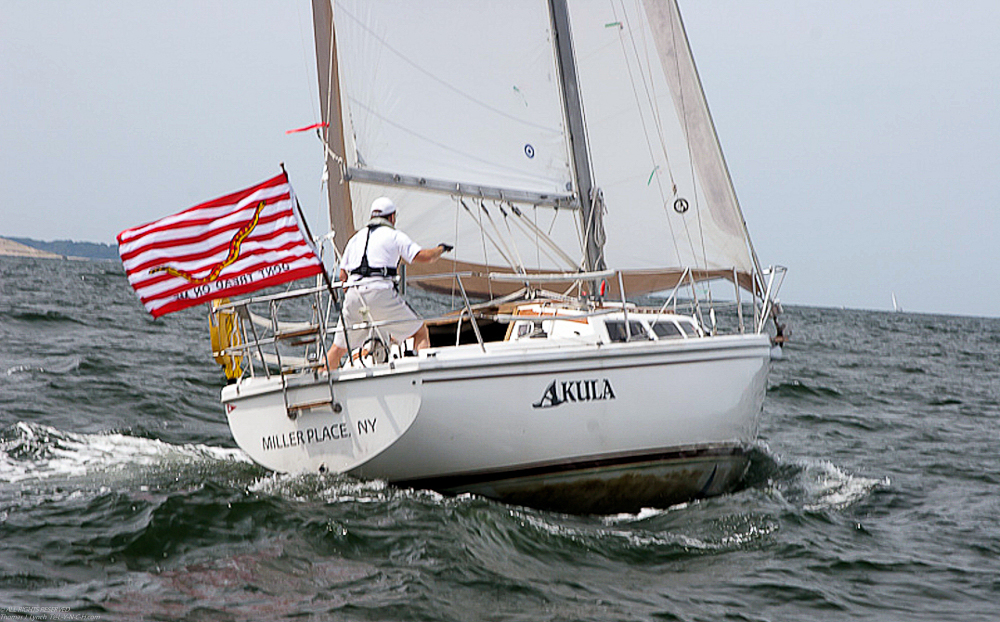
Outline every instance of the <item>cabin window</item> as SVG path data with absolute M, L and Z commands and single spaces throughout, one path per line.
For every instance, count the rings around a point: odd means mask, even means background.
M 652 326 L 654 332 L 659 339 L 668 339 L 681 338 L 684 336 L 678 327 L 674 322 L 667 320 L 654 323 Z
M 701 335 L 702 333 L 694 322 L 690 320 L 678 320 L 678 323 L 682 326 L 682 330 L 686 332 L 688 336 L 695 337 Z
M 609 339 L 613 342 L 622 342 L 626 341 L 625 321 L 609 321 L 605 324 L 608 331 Z M 643 323 L 636 321 L 629 321 L 629 329 L 632 340 L 636 340 L 651 339 Z

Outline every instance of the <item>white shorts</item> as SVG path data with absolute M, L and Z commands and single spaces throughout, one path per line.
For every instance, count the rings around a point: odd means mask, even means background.
M 423 322 L 392 287 L 367 288 L 363 286 L 347 288 L 341 316 L 334 335 L 334 344 L 345 349 L 348 341 L 352 348 L 358 348 L 372 336 L 378 336 L 384 343 L 401 342 L 413 335 L 422 327 Z M 375 321 L 380 324 L 372 328 L 349 329 L 346 342 L 343 323 L 346 320 L 348 326 Z

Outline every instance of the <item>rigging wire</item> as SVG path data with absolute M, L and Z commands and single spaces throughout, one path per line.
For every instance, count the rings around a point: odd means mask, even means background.
M 645 44 L 645 30 L 640 33 L 644 40 L 643 48 L 646 53 L 645 71 L 648 75 L 643 78 L 642 83 L 650 109 L 650 114 L 656 128 L 656 134 L 659 139 L 659 145 L 666 165 L 666 169 L 671 183 L 672 195 L 677 196 L 677 186 L 670 161 L 669 153 L 663 138 L 664 131 L 658 105 L 656 107 L 655 82 L 652 76 L 652 70 L 655 65 L 649 55 L 649 45 Z M 628 34 L 635 59 L 641 75 L 643 66 L 631 26 L 628 26 Z M 635 88 L 635 81 L 631 71 L 631 64 L 626 62 L 626 66 L 629 72 L 630 80 L 633 84 L 633 92 L 641 117 L 641 107 L 638 94 Z M 624 2 L 620 2 L 622 11 L 625 16 L 626 20 L 617 22 L 620 33 L 623 29 L 625 24 L 632 24 L 628 17 L 628 11 L 625 7 Z M 652 148 L 648 140 L 649 134 L 645 127 L 645 120 L 642 119 L 651 159 L 655 162 Z M 623 55 L 627 59 L 628 53 L 623 39 L 620 35 L 619 40 L 621 44 Z M 642 10 L 637 7 L 636 11 Z M 614 7 L 612 2 L 612 11 Z
M 501 253 L 512 265 L 512 267 L 516 273 L 524 273 L 524 266 L 519 260 L 516 262 L 507 257 L 515 254 L 510 252 L 510 248 L 506 243 L 503 238 L 502 232 L 496 224 L 489 210 L 487 209 L 484 201 L 480 198 L 479 205 L 480 209 L 486 216 L 495 233 L 499 245 L 502 245 L 503 249 Z
M 697 262 L 698 253 L 696 249 L 695 237 L 700 243 L 702 265 L 707 269 L 708 264 L 704 225 L 701 210 L 703 196 L 699 193 L 687 114 L 687 103 L 681 80 L 680 61 L 678 51 L 678 29 L 674 26 L 679 20 L 679 16 L 675 16 L 676 4 L 668 3 L 670 33 L 674 64 L 675 80 L 679 84 L 678 95 L 680 112 L 679 116 L 686 139 L 690 177 L 697 225 L 697 237 L 693 236 L 687 219 L 681 219 L 691 256 Z M 649 46 L 644 44 L 648 76 L 640 72 L 648 103 L 657 131 L 660 147 L 667 162 L 668 170 L 672 185 L 673 197 L 677 196 L 676 180 L 670 165 L 663 133 L 662 121 L 653 91 L 655 83 L 652 76 L 652 62 L 648 53 Z M 657 187 L 663 200 L 663 207 L 672 236 L 676 240 L 669 211 L 662 186 L 657 176 Z M 629 27 L 628 34 L 637 66 L 642 67 L 634 31 Z M 626 62 L 638 105 L 638 94 L 630 64 Z M 692 296 L 698 298 L 693 277 L 691 281 Z M 712 291 L 710 285 L 706 290 L 710 306 L 712 303 Z M 653 156 L 648 131 L 646 131 L 647 146 Z M 646 123 L 639 105 L 640 118 L 645 131 Z M 679 247 L 675 246 L 678 262 L 682 264 Z M 621 2 L 622 11 L 627 17 L 628 11 Z M 628 57 L 623 40 L 623 54 Z M 655 176 L 656 170 L 655 165 L 650 180 Z M 636 11 L 642 10 L 637 6 Z
M 563 263 L 571 270 L 576 269 L 577 265 L 551 238 L 534 223 L 516 206 L 508 202 L 511 210 L 518 219 L 511 219 L 521 233 L 530 240 L 534 235 L 536 252 L 536 266 L 541 266 L 541 256 L 543 252 L 547 259 L 557 266 Z M 546 248 L 553 250 L 555 255 L 548 252 Z M 515 238 L 511 230 L 511 240 Z
M 511 241 L 511 245 L 514 249 L 518 263 L 521 267 L 522 273 L 527 273 L 526 266 L 521 256 L 519 248 L 514 237 L 514 235 L 510 227 L 510 220 L 507 212 L 503 207 L 502 203 L 494 202 L 494 204 L 503 216 L 503 221 L 507 230 L 508 235 Z M 509 205 L 513 208 L 512 204 Z
M 300 47 L 302 54 L 302 60 L 303 74 L 306 79 L 307 90 L 310 94 L 310 101 L 314 119 L 322 120 L 322 112 L 319 106 L 323 96 L 318 92 L 319 86 L 315 81 L 308 79 L 311 69 L 304 31 L 301 5 L 297 4 L 296 9 L 297 20 L 299 25 Z M 324 215 L 323 199 L 326 195 L 327 200 L 326 219 L 330 220 L 328 197 L 325 192 L 329 176 L 326 164 L 326 155 L 324 152 L 324 174 L 320 177 L 319 190 L 319 199 L 316 208 L 321 223 Z M 331 222 L 328 228 L 329 233 L 314 240 L 319 248 L 321 262 L 324 254 L 324 243 L 329 237 L 335 260 L 339 264 L 339 258 L 336 247 L 332 240 L 333 227 Z M 314 84 L 316 88 L 316 98 L 312 97 Z M 323 141 L 322 135 L 317 131 L 321 141 Z M 324 150 L 328 148 L 324 142 Z
M 581 220 L 575 217 L 573 220 L 578 243 L 581 250 L 580 259 L 576 265 L 580 267 L 584 266 L 586 260 L 584 235 L 581 226 Z
M 319 117 L 320 113 L 317 102 L 321 101 L 321 97 L 312 98 L 314 84 L 316 86 L 318 96 L 318 86 L 313 79 L 310 79 L 312 65 L 309 62 L 309 55 L 307 51 L 306 38 L 303 32 L 302 24 L 303 24 L 301 8 L 301 4 L 297 2 L 296 7 L 297 20 L 299 25 L 300 43 L 302 54 L 304 75 L 307 88 L 310 94 L 310 100 L 314 118 Z M 309 37 L 310 41 L 313 37 Z
M 462 206 L 473 219 L 476 223 L 480 231 L 484 258 L 483 263 L 489 268 L 488 248 L 486 242 L 489 241 L 492 246 L 513 271 L 517 271 L 516 267 L 497 242 L 487 231 L 482 221 L 465 202 L 464 198 L 458 197 Z

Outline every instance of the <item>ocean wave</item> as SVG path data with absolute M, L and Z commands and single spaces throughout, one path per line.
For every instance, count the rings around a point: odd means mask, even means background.
M 39 366 L 25 365 L 15 365 L 5 370 L 5 375 L 10 376 L 27 373 L 39 372 L 44 373 L 45 369 Z
M 0 319 L 12 322 L 19 322 L 27 324 L 65 324 L 86 325 L 86 322 L 65 313 L 53 310 L 43 311 L 20 311 L 15 310 L 0 312 Z
M 778 529 L 771 517 L 761 514 L 747 514 L 742 504 L 728 506 L 716 516 L 717 509 L 706 510 L 699 501 L 663 508 L 646 508 L 636 513 L 601 516 L 568 515 L 510 505 L 469 494 L 450 496 L 427 490 L 398 488 L 380 480 L 359 480 L 345 475 L 272 473 L 262 477 L 247 487 L 248 492 L 308 505 L 319 503 L 331 506 L 332 516 L 347 520 L 341 514 L 348 508 L 351 516 L 367 505 L 366 516 L 381 504 L 378 512 L 387 516 L 403 513 L 413 525 L 425 522 L 448 525 L 453 537 L 462 539 L 467 547 L 485 559 L 492 559 L 493 555 L 577 559 L 594 555 L 611 560 L 631 560 L 636 563 L 747 548 L 765 540 Z M 329 528 L 344 537 L 364 527 L 332 518 Z M 693 522 L 698 528 L 692 532 L 690 514 L 714 513 L 710 519 Z M 446 546 L 440 542 L 428 546 Z
M 384 480 L 359 480 L 346 475 L 307 473 L 280 473 L 272 472 L 258 479 L 249 486 L 248 490 L 254 493 L 277 496 L 299 502 L 312 502 L 317 501 L 329 503 L 351 502 L 356 503 L 374 503 L 387 501 L 395 491 Z
M 175 445 L 156 440 L 117 433 L 97 434 L 81 434 L 62 431 L 49 426 L 19 422 L 0 432 L 0 480 L 9 483 L 19 483 L 29 480 L 41 480 L 81 478 L 96 475 L 105 478 L 115 475 L 135 475 L 138 469 L 160 468 L 166 469 L 184 465 L 218 465 L 222 463 L 253 464 L 241 450 L 192 444 Z
M 633 525 L 623 528 L 622 523 L 611 520 L 602 525 L 562 522 L 559 514 L 553 517 L 538 513 L 518 512 L 519 525 L 529 528 L 521 537 L 535 546 L 543 538 L 560 540 L 562 544 L 556 545 L 550 542 L 548 548 L 552 549 L 567 548 L 580 548 L 609 557 L 619 557 L 630 552 L 640 553 L 645 556 L 654 551 L 664 554 L 687 552 L 691 550 L 711 550 L 717 548 L 714 543 L 682 532 L 665 529 L 646 529 Z M 657 515 L 657 511 L 643 511 L 647 517 Z
M 860 503 L 879 489 L 889 487 L 891 483 L 889 477 L 873 478 L 849 473 L 828 460 L 820 459 L 799 459 L 790 463 L 777 462 L 777 471 L 770 477 L 765 489 L 781 498 L 785 502 L 806 512 L 838 511 Z
M 834 509 L 839 510 L 855 504 L 870 496 L 874 491 L 881 487 L 887 487 L 891 484 L 889 478 L 875 479 L 849 474 L 826 460 L 805 466 L 803 480 L 806 484 L 807 500 L 803 507 L 810 511 Z
M 780 383 L 773 385 L 768 388 L 768 394 L 780 397 L 802 398 L 819 399 L 825 402 L 831 399 L 839 399 L 843 397 L 842 393 L 836 389 L 820 386 L 816 387 L 805 384 L 798 380 L 794 380 L 796 381 Z
M 840 510 L 863 501 L 874 492 L 891 484 L 889 477 L 875 478 L 853 474 L 829 460 L 820 458 L 799 458 L 788 460 L 771 452 L 762 442 L 751 449 L 749 467 L 744 477 L 742 491 L 759 491 L 777 496 L 785 502 L 806 511 Z

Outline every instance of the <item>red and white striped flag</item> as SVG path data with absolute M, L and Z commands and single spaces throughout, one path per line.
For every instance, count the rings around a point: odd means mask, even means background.
M 121 232 L 118 236 L 119 252 L 129 281 L 146 309 L 155 317 L 220 298 L 244 294 L 290 281 L 320 274 L 323 268 L 315 248 L 306 235 L 297 215 L 295 195 L 285 174 L 276 177 L 252 187 L 190 208 L 177 214 Z

